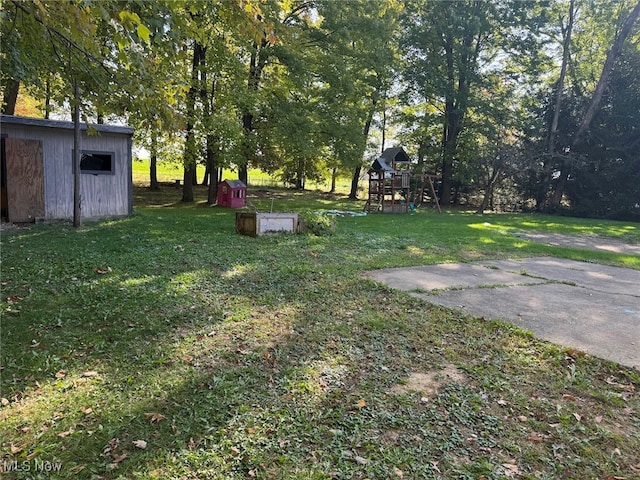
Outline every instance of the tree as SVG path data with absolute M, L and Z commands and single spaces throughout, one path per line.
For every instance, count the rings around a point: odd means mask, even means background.
M 401 7 L 398 3 L 388 0 L 356 0 L 342 3 L 329 0 L 317 2 L 318 13 L 323 19 L 313 41 L 314 48 L 322 50 L 317 59 L 316 76 L 322 83 L 319 105 L 324 113 L 323 118 L 330 158 L 336 159 L 329 168 L 353 171 L 349 198 L 355 199 L 368 141 L 375 114 L 381 112 L 384 98 L 392 88 L 397 58 L 397 45 L 398 23 Z
M 435 105 L 440 125 L 440 172 L 442 179 L 440 193 L 442 205 L 451 204 L 455 171 L 461 159 L 459 151 L 461 136 L 467 127 L 466 121 L 470 108 L 481 109 L 483 98 L 478 96 L 483 77 L 504 67 L 502 59 L 507 53 L 514 56 L 530 49 L 532 43 L 529 28 L 535 28 L 533 20 L 540 12 L 537 3 L 528 3 L 513 1 L 490 2 L 477 0 L 446 2 L 423 0 L 409 0 L 407 4 L 403 23 L 406 27 L 402 45 L 406 66 L 404 74 L 405 96 L 416 105 Z M 417 141 L 418 145 L 429 145 L 430 138 Z M 432 114 L 415 117 L 431 121 Z
M 638 2 L 625 18 L 619 31 L 614 38 L 611 48 L 609 49 L 596 86 L 588 103 L 588 107 L 583 115 L 577 130 L 574 135 L 568 151 L 570 155 L 572 150 L 579 150 L 580 146 L 585 142 L 585 137 L 593 120 L 601 105 L 603 95 L 613 71 L 617 60 L 623 50 L 623 46 L 627 38 L 631 32 L 634 24 L 640 15 L 640 2 Z M 555 186 L 553 197 L 550 205 L 555 208 L 559 207 L 564 194 L 565 187 L 570 173 L 570 162 L 564 161 L 559 173 Z
M 593 118 L 589 131 L 588 140 L 580 151 L 584 156 L 584 160 L 575 166 L 566 182 L 565 197 L 568 202 L 571 213 L 582 216 L 596 217 L 632 221 L 640 221 L 640 209 L 638 205 L 640 197 L 640 107 L 640 79 L 637 74 L 640 68 L 640 46 L 637 41 L 625 45 L 612 72 L 609 83 L 602 96 L 601 107 Z

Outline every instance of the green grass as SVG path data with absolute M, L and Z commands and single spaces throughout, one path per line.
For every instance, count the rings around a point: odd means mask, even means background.
M 427 208 L 415 214 L 337 218 L 337 232 L 331 236 L 290 235 L 254 238 L 234 234 L 234 211 L 204 205 L 205 191 L 197 187 L 197 203 L 182 206 L 178 189 L 165 187 L 159 194 L 136 188 L 134 217 L 85 225 L 79 231 L 61 223 L 2 231 L 2 322 L 0 438 L 0 465 L 24 469 L 3 473 L 2 478 L 45 478 L 376 479 L 409 478 L 476 479 L 637 478 L 640 461 L 640 372 L 546 343 L 509 324 L 467 317 L 361 278 L 368 269 L 443 262 L 548 255 L 640 269 L 640 257 L 545 246 L 510 235 L 525 230 L 576 234 L 593 233 L 640 243 L 639 225 L 533 215 L 475 215 L 455 211 L 440 215 Z M 254 189 L 248 198 L 260 211 L 301 211 L 311 209 L 361 210 L 362 203 L 318 192 Z M 412 373 L 434 374 L 438 382 L 435 394 L 410 391 Z M 461 376 L 454 382 L 444 382 L 444 372 L 455 367 Z M 33 470 L 60 462 L 58 474 Z
M 160 183 L 174 184 L 177 179 L 183 180 L 183 168 L 179 163 L 171 162 L 159 162 L 157 166 L 157 178 Z M 148 159 L 137 159 L 132 164 L 132 173 L 133 183 L 138 186 L 149 186 L 150 182 L 149 171 L 150 167 Z M 249 169 L 248 174 L 250 185 L 257 187 L 281 187 L 285 185 L 276 180 L 268 174 L 258 169 Z M 343 193 L 348 192 L 351 186 L 351 178 L 338 178 L 336 184 L 336 190 Z M 329 178 L 324 182 L 308 182 L 308 189 L 329 190 L 330 184 L 330 180 Z M 226 168 L 223 172 L 223 179 L 237 179 L 238 175 L 237 171 Z M 205 168 L 203 165 L 197 165 L 197 174 L 198 182 L 201 182 L 204 176 Z

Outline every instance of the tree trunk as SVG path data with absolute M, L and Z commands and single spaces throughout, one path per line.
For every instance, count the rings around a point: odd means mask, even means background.
M 217 187 L 218 169 L 216 165 L 216 151 L 217 141 L 214 135 L 210 134 L 207 137 L 206 159 L 207 165 L 207 169 L 209 173 L 209 180 L 207 192 L 207 203 L 210 205 L 214 205 L 217 200 Z
M 183 160 L 184 166 L 182 202 L 194 202 L 193 182 L 196 171 L 196 158 L 198 149 L 196 148 L 194 134 L 194 123 L 196 97 L 199 90 L 199 70 L 207 49 L 195 41 L 193 53 L 191 77 L 191 82 L 187 97 L 187 103 L 186 107 L 187 117 L 187 133 L 185 141 L 185 147 Z
M 82 200 L 81 195 L 81 186 L 80 182 L 81 176 L 81 142 L 80 119 L 80 90 L 75 78 L 73 82 L 74 90 L 74 103 L 73 112 L 74 134 L 74 152 L 73 161 L 74 165 L 73 192 L 74 203 L 73 208 L 73 226 L 77 228 L 82 226 L 81 205 Z
M 157 191 L 160 189 L 157 177 L 157 137 L 154 133 L 151 140 L 150 163 L 150 190 Z
M 329 193 L 335 193 L 336 189 L 336 182 L 338 169 L 335 166 L 332 170 L 331 177 L 331 182 L 330 189 Z
M 201 184 L 203 186 L 209 186 L 209 181 L 211 173 L 208 158 L 207 158 L 203 180 Z
M 560 207 L 564 193 L 569 174 L 569 169 L 564 160 L 563 162 L 560 173 L 555 183 L 554 191 L 551 199 L 550 204 L 551 209 L 556 209 Z
M 367 119 L 363 128 L 363 148 L 362 153 L 364 154 L 366 148 L 366 144 L 375 111 L 377 100 L 375 92 L 372 95 L 372 101 L 370 110 Z M 352 200 L 357 200 L 358 187 L 360 175 L 362 170 L 362 164 L 361 166 L 362 159 L 359 159 L 359 164 L 355 167 L 354 172 L 352 179 L 350 193 L 348 198 Z
M 553 162 L 555 154 L 555 145 L 564 86 L 564 81 L 567 69 L 569 55 L 569 51 L 574 19 L 574 0 L 571 0 L 569 7 L 569 20 L 565 32 L 565 36 L 563 44 L 563 54 L 560 74 L 556 88 L 556 96 L 554 108 L 554 113 L 549 133 L 547 153 L 549 158 L 545 161 L 545 170 L 549 162 Z M 561 172 L 557 183 L 556 183 L 550 204 L 553 207 L 559 207 L 561 202 L 567 178 L 566 175 L 566 163 L 563 157 L 561 160 Z
M 455 32 L 451 29 L 442 34 L 442 47 L 444 51 L 446 66 L 446 79 L 448 86 L 445 96 L 445 112 L 443 124 L 442 159 L 442 177 L 440 197 L 440 205 L 451 205 L 451 191 L 453 186 L 454 162 L 457 156 L 458 139 L 464 128 L 464 122 L 468 107 L 468 102 L 473 71 L 476 67 L 482 44 L 482 30 L 470 27 L 464 32 L 461 48 L 456 49 L 456 43 L 454 39 Z M 482 16 L 481 10 L 483 2 L 474 1 L 468 14 L 473 18 L 478 18 Z
M 239 180 L 243 182 L 248 187 L 248 168 L 247 166 L 251 157 L 253 157 L 252 144 L 251 136 L 253 129 L 253 115 L 249 113 L 244 114 L 242 119 L 243 127 L 245 138 L 246 145 L 245 146 L 246 150 L 245 155 L 245 163 L 238 166 L 238 174 Z
M 217 180 L 218 174 L 218 169 L 214 168 L 211 172 L 210 179 L 207 191 L 207 202 L 209 205 L 213 205 L 217 203 L 218 184 Z
M 20 81 L 12 78 L 8 80 L 8 81 L 4 91 L 2 107 L 2 114 L 11 115 L 15 115 L 15 109 L 20 85 Z
M 479 214 L 483 214 L 486 209 L 493 203 L 493 197 L 495 186 L 497 182 L 499 175 L 499 169 L 494 169 L 487 180 L 487 183 L 485 187 L 485 193 L 481 204 L 476 213 Z
M 51 75 L 47 74 L 45 90 L 45 111 L 44 116 L 45 120 L 50 118 L 51 106 L 51 92 L 50 79 Z
M 253 45 L 253 50 L 250 57 L 249 74 L 247 85 L 250 91 L 258 92 L 263 70 L 267 62 L 268 56 L 265 51 L 266 44 L 266 40 L 262 39 L 259 46 L 256 41 Z M 251 148 L 251 135 L 253 131 L 253 114 L 247 110 L 242 117 L 242 124 L 246 142 L 245 163 L 239 166 L 238 176 L 241 181 L 248 187 L 248 165 L 250 164 L 254 154 Z
M 554 109 L 554 113 L 548 141 L 548 152 L 551 160 L 555 152 L 555 141 L 557 132 L 563 92 L 565 76 L 566 74 L 569 56 L 569 50 L 573 26 L 574 16 L 574 0 L 571 0 L 569 7 L 569 20 L 566 28 L 566 32 L 563 44 L 563 53 L 560 73 L 556 88 L 556 95 Z

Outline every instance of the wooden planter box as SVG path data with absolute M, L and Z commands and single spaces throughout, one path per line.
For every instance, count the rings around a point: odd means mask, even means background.
M 260 236 L 276 234 L 285 232 L 296 233 L 298 230 L 298 215 L 295 213 L 270 213 L 248 212 L 236 212 L 236 232 L 243 235 L 256 236 Z

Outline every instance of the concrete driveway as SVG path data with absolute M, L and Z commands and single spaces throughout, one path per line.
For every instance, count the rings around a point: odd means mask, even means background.
M 538 337 L 640 370 L 640 271 L 549 257 L 536 257 L 527 259 L 436 265 L 381 270 L 366 273 L 367 277 L 397 289 L 406 291 L 431 303 L 462 310 L 474 316 L 506 320 L 534 333 Z

